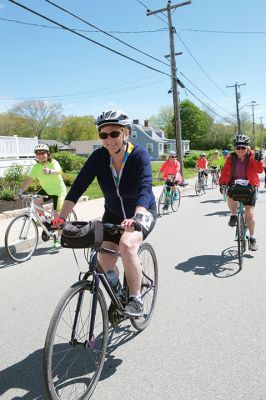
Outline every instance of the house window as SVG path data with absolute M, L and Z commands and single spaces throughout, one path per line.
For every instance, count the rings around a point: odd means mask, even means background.
M 159 143 L 159 151 L 162 152 L 163 150 L 163 143 Z
M 132 130 L 131 135 L 132 139 L 137 139 L 137 132 L 134 130 Z
M 147 143 L 146 147 L 147 145 L 147 150 L 150 155 L 153 151 L 153 143 Z

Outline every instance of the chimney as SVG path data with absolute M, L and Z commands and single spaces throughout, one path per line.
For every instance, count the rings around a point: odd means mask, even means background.
M 139 119 L 133 119 L 133 124 L 139 124 Z
M 149 121 L 148 120 L 144 120 L 144 127 L 148 127 L 149 125 Z

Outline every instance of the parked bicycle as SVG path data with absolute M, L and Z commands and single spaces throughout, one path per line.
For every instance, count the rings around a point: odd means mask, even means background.
M 196 195 L 200 196 L 204 194 L 205 194 L 206 186 L 205 173 L 206 173 L 204 169 L 199 169 L 198 171 L 198 175 L 197 179 L 195 183 L 195 189 Z
M 53 208 L 49 209 L 46 209 L 42 206 L 34 204 L 34 200 L 37 198 L 41 198 L 45 199 L 49 196 L 44 196 L 36 194 L 24 194 L 20 196 L 27 204 L 28 208 L 25 213 L 14 218 L 8 226 L 5 235 L 5 247 L 8 254 L 15 262 L 23 262 L 31 258 L 38 244 L 39 238 L 38 226 L 42 229 L 41 237 L 44 242 L 55 239 L 57 232 L 51 229 L 51 220 L 53 219 L 54 213 Z M 76 213 L 72 210 L 67 220 L 77 220 Z M 39 212 L 45 215 L 46 219 L 44 222 L 40 217 Z
M 84 254 L 89 266 L 89 271 L 79 274 L 79 280 L 68 289 L 59 302 L 52 317 L 47 333 L 44 350 L 44 384 L 47 397 L 52 400 L 86 400 L 90 398 L 99 380 L 104 363 L 108 339 L 108 319 L 112 326 L 116 327 L 124 320 L 129 319 L 134 328 L 138 331 L 144 330 L 150 322 L 154 310 L 158 288 L 158 267 L 155 253 L 151 245 L 143 242 L 138 253 L 142 267 L 141 297 L 144 305 L 144 312 L 142 317 L 135 318 L 124 316 L 124 308 L 127 303 L 129 295 L 128 286 L 124 275 L 122 292 L 118 294 L 108 280 L 99 263 L 97 257 L 98 253 L 112 254 L 117 257 L 121 256 L 117 252 L 100 246 L 95 248 L 84 250 Z M 121 230 L 121 225 L 103 224 L 103 229 L 110 232 Z M 99 285 L 100 281 L 111 300 L 111 304 L 108 311 L 104 295 Z
M 181 193 L 174 179 L 174 175 L 168 175 L 167 179 L 162 178 L 158 178 L 158 180 L 165 181 L 165 183 L 160 194 L 158 201 L 158 215 L 161 215 L 171 207 L 172 211 L 175 212 L 177 211 L 180 205 L 181 197 Z M 175 190 L 171 190 L 174 186 Z

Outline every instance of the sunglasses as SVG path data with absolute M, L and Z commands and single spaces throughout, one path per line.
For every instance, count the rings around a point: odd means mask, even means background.
M 111 131 L 110 133 L 104 132 L 99 132 L 99 135 L 100 139 L 107 139 L 109 135 L 112 138 L 118 138 L 122 132 L 123 131 Z
M 178 157 L 176 156 L 171 156 L 172 159 L 176 159 Z
M 235 146 L 236 150 L 244 150 L 248 148 L 245 146 Z
M 38 151 L 37 153 L 36 151 L 36 155 L 39 155 L 37 156 L 42 155 L 43 155 L 47 153 L 46 151 Z

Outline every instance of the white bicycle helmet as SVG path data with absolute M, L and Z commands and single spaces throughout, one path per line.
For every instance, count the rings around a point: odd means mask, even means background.
M 34 152 L 40 151 L 43 150 L 41 151 L 45 151 L 49 152 L 49 146 L 45 144 L 41 143 L 40 143 L 36 146 L 35 147 Z
M 100 116 L 98 116 L 95 122 L 99 131 L 103 126 L 108 125 L 116 125 L 130 128 L 131 126 L 131 121 L 128 116 L 127 114 L 120 110 L 108 110 L 103 112 Z
M 247 135 L 243 134 L 239 134 L 237 135 L 236 135 L 233 141 L 234 146 L 238 145 L 242 145 L 247 146 L 250 144 L 250 139 Z
M 177 156 L 177 153 L 174 151 L 169 151 L 169 157 L 173 156 Z

